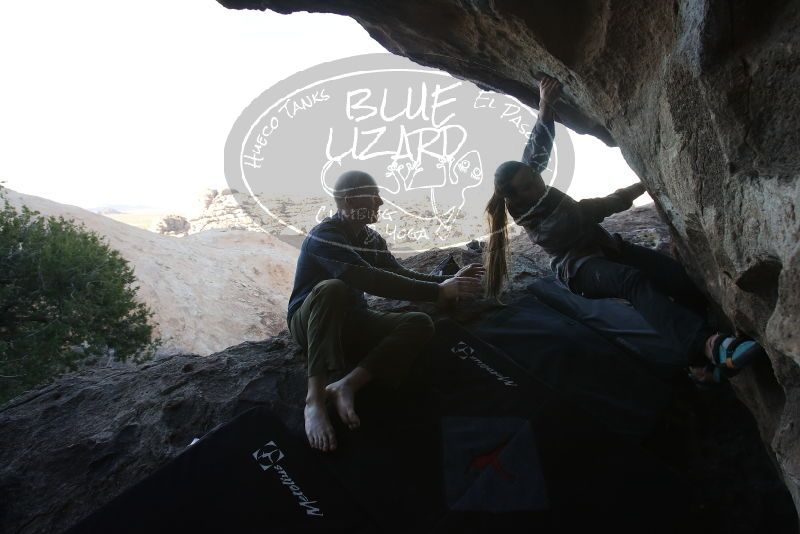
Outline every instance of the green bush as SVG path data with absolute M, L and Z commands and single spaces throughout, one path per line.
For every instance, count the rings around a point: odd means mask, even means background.
M 135 275 L 128 262 L 101 240 L 100 236 L 63 217 L 45 217 L 25 207 L 18 211 L 8 202 L 0 185 L 3 207 L 0 211 L 0 404 L 30 388 L 48 381 L 62 372 L 75 369 L 80 360 L 110 353 L 116 360 L 141 362 L 152 357 L 161 340 L 153 338 L 152 311 L 144 304 L 136 301 Z

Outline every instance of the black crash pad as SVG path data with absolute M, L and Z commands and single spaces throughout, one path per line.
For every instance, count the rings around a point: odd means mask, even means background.
M 215 532 L 224 533 L 305 532 L 372 532 L 370 520 L 343 488 L 320 464 L 316 454 L 297 436 L 291 435 L 281 422 L 264 407 L 252 408 L 226 424 L 218 426 L 150 476 L 127 490 L 67 532 L 72 533 L 192 533 Z
M 615 300 L 607 299 L 593 301 L 570 293 L 550 282 L 533 284 L 528 293 L 502 308 L 486 315 L 474 327 L 475 334 L 505 354 L 529 373 L 546 383 L 594 417 L 612 432 L 641 438 L 653 430 L 661 414 L 672 402 L 673 390 L 667 378 L 674 375 L 680 368 L 676 362 L 675 349 L 648 326 L 634 309 Z
M 337 452 L 324 453 L 310 449 L 302 436 L 289 435 L 283 424 L 261 407 L 248 411 L 229 423 L 216 428 L 169 463 L 76 526 L 71 532 L 496 532 L 508 531 L 571 532 L 587 528 L 595 530 L 666 532 L 682 530 L 688 508 L 683 481 L 640 448 L 634 439 L 608 431 L 605 426 L 514 360 L 450 320 L 437 321 L 437 333 L 417 361 L 408 380 L 396 391 L 369 386 L 360 393 L 356 405 L 363 427 L 351 432 L 334 419 L 339 445 Z

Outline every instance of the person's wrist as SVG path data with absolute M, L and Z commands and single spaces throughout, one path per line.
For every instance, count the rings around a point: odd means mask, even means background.
M 553 115 L 551 107 L 549 103 L 543 100 L 540 104 L 539 116 L 541 120 L 548 120 L 552 119 Z
M 549 109 L 549 102 L 550 101 L 545 98 L 540 98 L 540 103 L 539 101 L 540 107 L 540 111 L 543 111 Z

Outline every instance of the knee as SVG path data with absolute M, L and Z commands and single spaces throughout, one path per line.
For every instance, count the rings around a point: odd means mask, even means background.
M 324 280 L 315 285 L 314 289 L 312 291 L 315 295 L 327 301 L 343 301 L 348 295 L 349 286 L 341 280 L 337 279 L 327 279 L 329 280 Z
M 414 330 L 414 336 L 422 342 L 427 341 L 434 336 L 435 330 L 434 322 L 428 314 L 420 312 L 409 312 L 404 322 Z
M 622 292 L 626 294 L 631 291 L 641 286 L 642 284 L 647 282 L 647 278 L 643 272 L 636 268 L 627 268 L 621 273 L 620 282 Z

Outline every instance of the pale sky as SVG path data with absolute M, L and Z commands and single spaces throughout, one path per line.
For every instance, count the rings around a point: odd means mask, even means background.
M 115 204 L 142 205 L 179 212 L 192 208 L 198 192 L 206 187 L 226 188 L 223 170 L 223 147 L 235 119 L 253 99 L 278 81 L 319 63 L 353 55 L 386 51 L 350 18 L 332 15 L 300 13 L 285 16 L 270 12 L 227 10 L 213 0 L 187 0 L 120 2 L 109 0 L 42 0 L 34 2 L 0 0 L 0 70 L 3 79 L 0 88 L 0 179 L 11 189 L 86 208 Z M 638 180 L 616 148 L 609 148 L 596 139 L 570 132 L 576 152 L 576 175 L 568 192 L 576 198 L 600 196 Z M 650 201 L 646 196 L 636 202 L 637 206 Z

